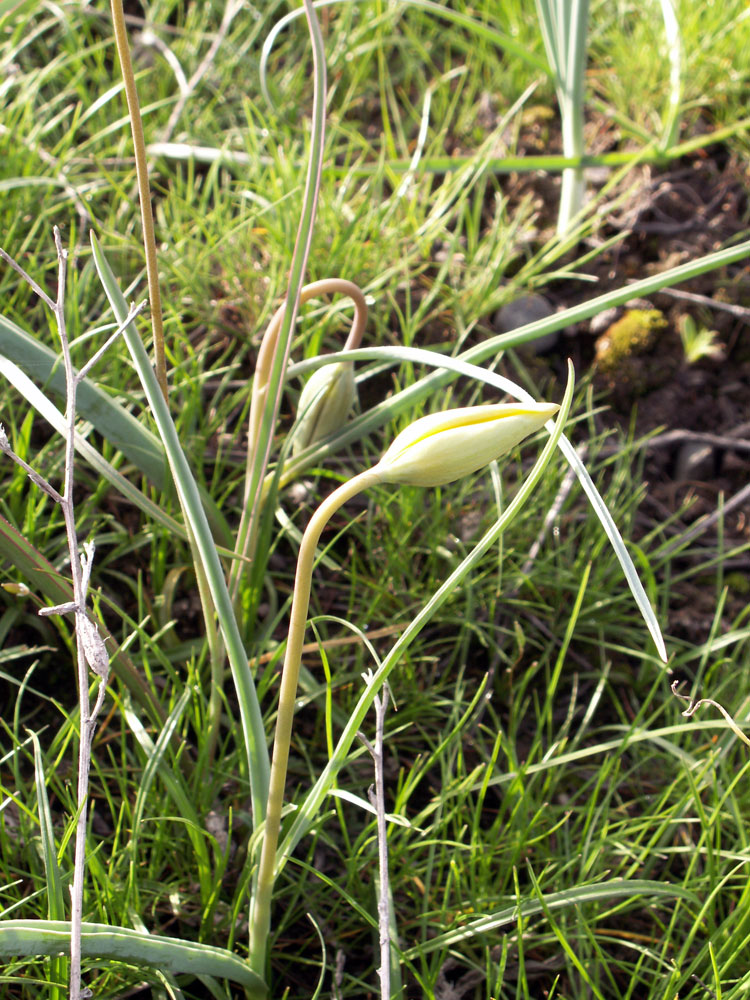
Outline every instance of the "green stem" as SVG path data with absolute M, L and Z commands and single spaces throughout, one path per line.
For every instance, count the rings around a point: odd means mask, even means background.
M 282 671 L 264 831 L 256 888 L 252 906 L 250 936 L 250 966 L 260 976 L 264 973 L 270 921 L 270 908 L 276 869 L 276 852 L 278 844 L 295 704 L 316 550 L 324 527 L 339 508 L 355 495 L 380 481 L 380 474 L 373 469 L 368 469 L 343 484 L 318 507 L 304 533 L 299 552 L 284 662 Z
M 207 716 L 207 730 L 205 747 L 206 763 L 212 769 L 221 721 L 222 700 L 225 672 L 225 651 L 216 624 L 216 612 L 210 585 L 202 562 L 199 555 L 196 541 L 189 521 L 185 521 L 190 541 L 194 569 L 203 611 L 210 667 L 210 689 Z
M 168 394 L 163 321 L 159 285 L 155 238 L 145 141 L 136 84 L 131 61 L 123 10 L 122 0 L 111 0 L 111 6 L 115 41 L 120 61 L 132 132 L 140 206 L 154 342 L 154 359 L 157 378 L 166 401 Z

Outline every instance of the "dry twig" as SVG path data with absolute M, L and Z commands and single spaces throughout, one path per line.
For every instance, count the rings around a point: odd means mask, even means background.
M 388 855 L 383 764 L 384 760 L 384 724 L 389 692 L 386 684 L 381 695 L 376 696 L 373 703 L 376 717 L 376 734 L 374 746 L 361 731 L 358 735 L 373 759 L 375 778 L 375 786 L 368 789 L 368 797 L 376 813 L 379 866 L 378 916 L 380 956 L 380 966 L 379 971 L 381 1000 L 391 1000 L 391 951 Z M 363 676 L 367 684 L 371 682 L 372 676 L 369 672 Z
M 76 406 L 77 387 L 112 342 L 133 319 L 141 307 L 131 310 L 127 320 L 79 372 L 73 367 L 65 317 L 65 291 L 67 268 L 67 251 L 63 248 L 59 229 L 55 227 L 54 236 L 58 262 L 57 299 L 53 300 L 21 266 L 0 249 L 0 257 L 23 278 L 54 315 L 61 344 L 66 383 L 66 440 L 64 479 L 60 492 L 12 450 L 4 429 L 0 426 L 0 450 L 22 467 L 33 483 L 59 505 L 64 519 L 73 587 L 74 601 L 38 610 L 41 616 L 74 613 L 77 657 L 80 721 L 74 873 L 71 895 L 70 1000 L 82 1000 L 92 995 L 90 990 L 81 988 L 81 941 L 87 817 L 87 796 L 92 744 L 96 721 L 104 700 L 109 672 L 109 657 L 103 640 L 95 624 L 86 614 L 86 603 L 95 549 L 93 541 L 84 542 L 82 554 L 78 547 L 73 496 L 74 476 Z M 95 704 L 90 705 L 88 667 L 98 676 L 99 682 Z

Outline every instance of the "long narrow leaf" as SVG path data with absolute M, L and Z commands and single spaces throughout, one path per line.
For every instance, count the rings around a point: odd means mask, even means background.
M 208 975 L 238 983 L 247 988 L 249 1000 L 265 1000 L 266 988 L 263 980 L 250 969 L 246 962 L 232 953 L 216 947 L 159 935 L 152 935 L 136 930 L 93 923 L 83 923 L 81 944 L 83 958 L 118 960 L 139 967 L 163 969 L 176 974 Z M 69 921 L 9 920 L 0 922 L 0 955 L 5 957 L 38 956 L 70 954 L 70 926 Z
M 546 52 L 554 75 L 561 118 L 563 153 L 567 158 L 580 158 L 584 155 L 583 112 L 585 69 L 586 65 L 589 0 L 565 0 L 564 4 L 553 0 L 537 0 L 537 9 Z M 571 230 L 573 221 L 581 209 L 585 193 L 585 183 L 583 166 L 563 170 L 557 230 L 558 236 L 562 238 Z
M 651 897 L 683 898 L 697 905 L 698 901 L 695 894 L 678 885 L 648 880 L 613 879 L 606 882 L 564 890 L 544 896 L 544 904 L 550 911 L 568 908 L 591 902 L 607 903 L 622 899 L 642 896 Z M 413 959 L 438 949 L 453 947 L 478 935 L 494 932 L 504 926 L 515 924 L 518 920 L 540 915 L 544 908 L 539 899 L 529 899 L 520 903 L 515 903 L 493 913 L 469 922 L 463 926 L 434 937 L 404 952 L 404 958 Z
M 671 148 L 679 137 L 680 125 L 680 109 L 683 93 L 683 70 L 682 37 L 673 0 L 660 0 L 664 25 L 670 68 L 670 80 L 668 104 L 664 117 L 663 132 L 661 145 L 663 149 Z
M 160 436 L 163 441 L 185 516 L 195 540 L 197 552 L 209 583 L 232 672 L 239 703 L 251 790 L 254 821 L 258 825 L 264 816 L 270 768 L 264 728 L 257 696 L 220 561 L 196 484 L 181 446 L 175 427 L 143 344 L 131 326 L 125 330 L 124 337 L 143 387 Z M 127 303 L 93 233 L 91 239 L 96 267 L 117 321 L 122 324 L 128 313 Z
M 488 174 L 532 173 L 542 170 L 557 172 L 574 167 L 620 167 L 639 164 L 665 165 L 672 161 L 740 135 L 750 127 L 750 119 L 740 119 L 709 133 L 694 136 L 668 148 L 660 148 L 652 136 L 627 119 L 622 118 L 627 127 L 649 145 L 637 151 L 622 150 L 571 158 L 560 154 L 547 154 L 520 156 L 490 157 L 484 161 L 484 169 Z M 181 143 L 157 143 L 149 144 L 148 150 L 150 154 L 180 161 L 191 161 L 208 164 L 219 163 L 230 169 L 243 170 L 250 161 L 246 153 L 218 147 L 210 147 Z M 420 173 L 450 174 L 465 169 L 477 160 L 475 155 L 452 156 L 432 156 L 421 158 Z M 382 168 L 380 162 L 360 161 L 354 164 L 326 163 L 323 173 L 327 176 L 365 177 L 376 175 Z M 408 172 L 413 168 L 413 159 L 389 158 L 387 169 L 395 174 Z M 616 111 L 592 98 L 591 105 L 619 120 Z

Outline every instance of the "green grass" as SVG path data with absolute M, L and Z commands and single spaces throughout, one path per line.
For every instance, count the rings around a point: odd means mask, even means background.
M 549 997 L 653 1000 L 747 996 L 750 935 L 747 878 L 750 773 L 745 749 L 710 711 L 685 721 L 606 539 L 577 486 L 569 492 L 529 572 L 523 566 L 567 470 L 555 456 L 532 501 L 403 655 L 389 682 L 397 708 L 388 711 L 385 747 L 391 881 L 406 997 L 445 997 L 447 980 L 476 1000 Z M 503 56 L 489 34 L 421 8 L 375 2 L 335 5 L 322 12 L 328 68 L 328 126 L 320 200 L 307 280 L 338 275 L 356 280 L 372 299 L 365 346 L 427 346 L 452 354 L 492 336 L 491 315 L 515 296 L 587 267 L 548 237 L 557 206 L 514 197 L 491 161 L 518 153 L 519 134 L 536 124 L 557 141 L 543 109 L 555 107 L 532 3 L 481 2 L 451 9 L 510 36 L 530 57 Z M 247 859 L 254 825 L 235 689 L 226 682 L 214 763 L 208 741 L 212 673 L 188 543 L 129 503 L 80 461 L 77 506 L 81 537 L 96 537 L 95 605 L 159 710 L 146 709 L 116 667 L 93 749 L 85 919 L 247 953 Z M 233 530 L 239 519 L 250 381 L 262 331 L 286 289 L 309 154 L 310 45 L 301 19 L 281 34 L 268 61 L 269 108 L 260 88 L 261 44 L 286 7 L 241 11 L 176 126 L 172 141 L 244 154 L 240 164 L 154 156 L 152 170 L 173 418 L 194 475 Z M 71 2 L 37 8 L 27 4 L 1 21 L 0 242 L 48 291 L 55 286 L 54 223 L 73 253 L 66 305 L 77 360 L 103 343 L 106 302 L 88 247 L 92 224 L 128 298 L 143 298 L 145 281 L 130 140 L 107 9 Z M 320 773 L 363 690 L 362 673 L 382 657 L 509 502 L 540 446 L 538 442 L 504 463 L 499 484 L 483 473 L 439 490 L 375 488 L 333 520 L 309 609 L 321 649 L 305 655 L 288 790 L 297 803 Z M 57 919 L 72 876 L 76 710 L 70 622 L 36 616 L 33 598 L 0 593 L 0 920 Z M 374 995 L 378 960 L 375 821 L 361 804 L 373 779 L 369 754 L 355 743 L 311 832 L 303 838 L 277 884 L 271 944 L 271 996 L 312 997 L 318 977 L 341 998 Z M 721 566 L 747 550 L 707 552 L 690 543 L 699 567 L 677 558 L 667 526 L 636 523 L 644 473 L 642 442 L 602 434 L 583 375 L 570 434 L 588 442 L 587 465 L 625 538 L 662 624 L 681 606 L 688 571 L 715 593 L 714 625 L 697 646 L 678 634 L 667 639 L 676 676 L 688 676 L 742 720 L 746 712 L 748 615 Z M 461 380 L 305 471 L 304 488 L 279 494 L 289 530 L 271 526 L 260 590 L 242 596 L 258 613 L 239 619 L 270 733 L 299 535 L 318 502 L 343 479 L 378 460 L 385 442 L 420 411 L 490 399 L 489 391 Z M 668 87 L 659 6 L 591 3 L 590 117 L 620 126 L 606 150 L 628 152 L 658 138 Z M 685 0 L 677 6 L 686 55 L 684 140 L 703 122 L 732 126 L 744 117 L 750 21 L 741 2 L 701 5 Z M 0 513 L 64 578 L 68 574 L 62 517 L 17 468 L 0 464 Z M 243 996 L 239 987 L 91 957 L 83 976 L 97 997 L 123 998 L 145 982 L 151 997 Z M 151 3 L 148 19 L 190 77 L 221 22 L 219 4 Z M 62 442 L 9 384 L 3 388 L 1 417 L 14 450 L 55 482 L 62 475 Z M 141 44 L 130 26 L 148 143 L 160 142 L 176 97 L 175 74 L 158 50 Z M 4 997 L 67 996 L 65 958 L 5 958 L 0 969 Z M 294 361 L 341 348 L 350 313 L 337 303 L 305 306 L 293 339 Z M 15 273 L 1 267 L 1 314 L 57 350 L 50 318 Z M 120 343 L 93 374 L 98 385 L 152 430 L 142 387 Z M 363 411 L 424 374 L 410 361 L 386 365 L 382 358 L 357 365 Z M 183 522 L 174 493 L 157 490 L 119 450 L 90 429 L 92 443 L 167 514 Z M 508 352 L 497 365 L 542 398 L 560 399 L 559 371 L 524 363 Z M 293 380 L 284 401 L 277 445 L 291 424 L 299 383 Z M 24 581 L 21 561 L 3 564 L 5 581 Z M 429 170 L 430 160 L 454 155 L 456 171 Z M 727 145 L 740 153 L 748 143 L 740 132 Z M 51 876 L 50 837 L 62 888 Z

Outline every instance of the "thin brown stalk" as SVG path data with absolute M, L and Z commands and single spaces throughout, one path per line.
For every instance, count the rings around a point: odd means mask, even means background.
M 168 397 L 163 319 L 159 286 L 155 236 L 144 134 L 137 91 L 128 42 L 122 0 L 111 0 L 114 35 L 122 72 L 133 140 L 142 224 L 144 246 L 154 342 L 154 360 L 155 370 L 164 398 Z

